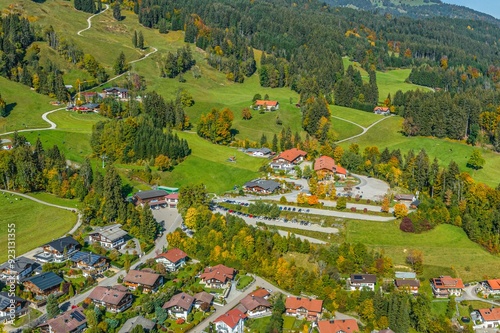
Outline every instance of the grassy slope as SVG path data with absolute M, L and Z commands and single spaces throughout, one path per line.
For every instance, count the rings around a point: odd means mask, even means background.
M 16 253 L 20 255 L 41 245 L 63 235 L 70 230 L 76 220 L 76 216 L 72 213 L 68 211 L 43 205 L 26 199 L 16 200 L 16 196 L 6 195 L 0 194 L 0 205 L 2 208 L 2 214 L 0 214 L 0 242 L 3 246 L 0 255 L 0 262 L 4 262 L 7 258 L 6 243 L 7 245 L 7 224 L 16 223 Z
M 405 264 L 405 257 L 410 249 L 418 249 L 423 252 L 425 269 L 424 275 L 427 279 L 439 272 L 455 271 L 457 275 L 467 281 L 484 279 L 485 276 L 492 277 L 496 276 L 500 270 L 500 257 L 489 254 L 478 245 L 469 240 L 465 234 L 460 228 L 449 225 L 440 225 L 430 232 L 419 234 L 410 234 L 401 232 L 398 225 L 393 223 L 385 223 L 352 221 L 347 224 L 346 238 L 348 242 L 360 242 L 374 249 L 382 250 L 393 259 L 395 264 Z

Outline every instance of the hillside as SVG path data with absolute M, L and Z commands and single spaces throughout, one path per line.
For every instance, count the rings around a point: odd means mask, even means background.
M 388 14 L 396 16 L 407 16 L 415 18 L 437 17 L 440 16 L 454 18 L 485 21 L 493 24 L 500 25 L 500 21 L 490 15 L 476 11 L 467 7 L 443 3 L 439 0 L 326 0 L 326 3 L 336 7 L 348 7 L 383 14 Z

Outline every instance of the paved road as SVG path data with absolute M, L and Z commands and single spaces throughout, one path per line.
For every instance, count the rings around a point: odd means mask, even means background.
M 462 296 L 456 299 L 459 300 L 476 300 L 491 304 L 496 306 L 500 306 L 500 303 L 498 302 L 483 298 L 477 296 L 477 292 L 476 289 L 481 285 L 471 285 L 469 286 L 464 288 L 464 292 Z
M 48 119 L 48 115 L 54 112 L 65 109 L 65 107 L 61 107 L 63 108 L 59 108 L 52 110 L 48 111 L 43 114 L 42 115 L 42 119 L 48 123 L 50 127 L 42 128 L 21 129 L 20 130 L 7 132 L 3 133 L 0 133 L 0 136 L 12 134 L 16 132 L 29 132 L 34 131 L 51 130 L 55 129 L 57 127 L 56 123 L 55 123 Z
M 92 25 L 91 20 L 94 17 L 103 13 L 110 8 L 108 4 L 105 4 L 106 8 L 100 12 L 95 14 L 91 16 L 87 19 L 88 25 L 88 27 L 77 32 L 77 35 L 82 36 L 81 33 L 85 31 L 90 29 Z
M 359 137 L 365 134 L 369 129 L 377 124 L 382 121 L 391 117 L 393 116 L 391 115 L 387 116 L 385 116 L 381 119 L 375 122 L 367 127 L 366 128 L 356 123 L 339 117 L 333 116 L 331 117 L 338 119 L 354 124 L 363 129 L 362 133 L 356 135 L 340 140 L 336 141 L 337 144 L 343 142 L 348 141 L 355 138 Z

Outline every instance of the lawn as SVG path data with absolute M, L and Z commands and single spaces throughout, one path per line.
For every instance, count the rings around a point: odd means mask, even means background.
M 269 316 L 260 318 L 253 319 L 249 319 L 245 324 L 250 330 L 252 332 L 265 333 L 269 332 L 268 331 L 267 327 L 270 321 L 271 317 L 272 316 Z
M 37 199 L 42 201 L 57 205 L 66 207 L 71 208 L 79 209 L 81 207 L 82 203 L 79 201 L 75 199 L 71 199 L 61 198 L 49 193 L 43 192 L 31 192 L 33 193 L 28 193 L 29 196 Z
M 405 257 L 410 250 L 417 249 L 423 252 L 424 262 L 424 277 L 428 279 L 434 276 L 452 273 L 461 278 L 466 282 L 483 280 L 487 277 L 495 277 L 500 270 L 500 257 L 489 254 L 477 244 L 468 239 L 463 230 L 457 227 L 446 224 L 440 225 L 428 232 L 420 234 L 403 233 L 395 223 L 386 223 L 355 221 L 349 221 L 346 225 L 346 241 L 352 243 L 360 242 L 373 249 L 381 251 L 393 259 L 394 264 L 405 264 Z
M 349 122 L 334 118 L 332 120 L 332 128 L 337 134 L 337 140 L 347 139 L 348 138 L 362 133 L 362 128 L 353 124 Z
M 237 289 L 241 290 L 242 289 L 247 287 L 254 279 L 253 277 L 248 275 L 244 275 L 239 278 L 237 285 Z
M 342 143 L 340 144 L 346 149 L 351 143 L 357 143 L 362 151 L 366 146 L 377 146 L 381 152 L 386 147 L 391 150 L 396 149 L 400 149 L 404 155 L 408 150 L 413 149 L 417 152 L 423 148 L 431 158 L 437 157 L 439 162 L 443 166 L 447 166 L 452 159 L 457 163 L 461 170 L 469 172 L 476 181 L 483 182 L 491 186 L 496 187 L 500 178 L 500 168 L 496 167 L 500 164 L 500 155 L 489 150 L 482 150 L 482 154 L 486 161 L 484 168 L 477 171 L 473 171 L 465 166 L 472 152 L 475 148 L 460 142 L 446 139 L 441 139 L 430 137 L 406 137 L 400 133 L 402 121 L 402 117 L 392 117 L 379 123 L 373 127 L 363 136 Z
M 0 233 L 0 242 L 4 247 L 0 255 L 0 262 L 4 262 L 7 258 L 7 226 L 15 223 L 16 255 L 21 255 L 54 239 L 64 235 L 69 231 L 76 221 L 76 215 L 69 211 L 43 205 L 24 198 L 8 194 L 0 194 L 0 205 L 2 208 L 2 214 L 0 214 L 0 225 L 3 226 Z

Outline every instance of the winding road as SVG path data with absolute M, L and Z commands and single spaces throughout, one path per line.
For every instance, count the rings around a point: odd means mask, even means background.
M 92 25 L 91 23 L 91 19 L 94 17 L 103 13 L 110 8 L 108 4 L 105 4 L 106 8 L 98 13 L 95 14 L 91 16 L 87 19 L 88 25 L 88 27 L 77 32 L 77 35 L 82 36 L 81 33 L 85 31 L 90 29 Z
M 392 114 L 391 116 L 387 116 L 381 119 L 380 119 L 367 127 L 364 127 L 354 122 L 340 117 L 334 116 L 331 117 L 334 118 L 347 122 L 348 122 L 355 125 L 359 127 L 363 130 L 362 133 L 355 135 L 335 142 L 338 143 L 336 144 L 343 142 L 359 137 L 363 135 L 371 128 L 382 121 L 389 118 L 390 117 L 392 117 Z

